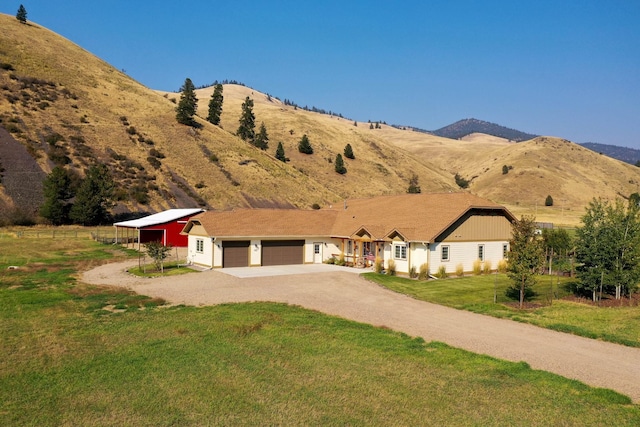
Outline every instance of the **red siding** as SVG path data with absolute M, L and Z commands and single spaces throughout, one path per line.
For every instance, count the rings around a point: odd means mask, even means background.
M 148 230 L 155 230 L 162 231 L 164 236 L 162 244 L 166 246 L 170 245 L 176 247 L 188 247 L 188 236 L 180 234 L 189 218 L 195 215 L 191 215 L 173 221 L 162 224 L 158 224 L 141 228 L 141 237 Z M 156 234 L 154 232 L 149 234 Z

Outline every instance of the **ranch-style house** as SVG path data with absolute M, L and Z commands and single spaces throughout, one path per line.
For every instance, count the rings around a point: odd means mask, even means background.
M 391 258 L 395 261 L 397 273 L 409 273 L 413 266 L 417 271 L 426 262 L 432 275 L 443 265 L 450 274 L 460 267 L 466 272 L 472 271 L 474 262 L 479 260 L 496 267 L 498 262 L 507 256 L 514 217 L 505 207 L 468 193 L 435 193 L 431 194 L 411 194 L 347 200 L 343 203 L 318 210 L 276 209 L 236 209 L 228 211 L 208 211 L 190 218 L 181 233 L 188 235 L 188 261 L 199 266 L 214 268 L 321 263 L 332 257 L 344 259 L 348 265 L 359 266 L 371 265 L 376 258 L 383 260 L 386 269 Z

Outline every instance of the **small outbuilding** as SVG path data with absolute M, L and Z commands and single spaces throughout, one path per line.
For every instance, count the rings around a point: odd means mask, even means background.
M 155 241 L 159 242 L 165 246 L 184 247 L 188 246 L 188 237 L 180 234 L 182 230 L 190 218 L 205 211 L 204 210 L 195 208 L 196 209 L 170 209 L 138 219 L 114 223 L 115 231 L 115 243 L 127 243 L 131 242 L 138 243 L 138 247 L 142 244 Z

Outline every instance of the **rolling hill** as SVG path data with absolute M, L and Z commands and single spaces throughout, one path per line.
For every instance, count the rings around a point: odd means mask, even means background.
M 58 163 L 81 174 L 93 163 L 108 164 L 118 185 L 118 211 L 158 209 L 199 205 L 211 208 L 224 208 L 238 206 L 286 206 L 309 207 L 315 203 L 322 205 L 348 197 L 405 192 L 411 173 L 424 177 L 424 191 L 448 191 L 454 188 L 449 177 L 379 137 L 364 126 L 358 127 L 342 119 L 287 107 L 259 92 L 237 85 L 226 85 L 222 126 L 214 126 L 197 117 L 199 129 L 178 124 L 175 119 L 175 94 L 161 94 L 150 90 L 71 42 L 35 24 L 21 25 L 11 16 L 1 15 L 0 56 L 0 125 L 30 153 L 31 160 L 46 174 Z M 269 129 L 271 145 L 267 151 L 260 150 L 234 136 L 241 102 L 248 94 L 254 98 L 257 123 L 264 121 Z M 332 161 L 351 142 L 357 160 L 347 160 L 347 175 L 335 174 Z M 310 156 L 298 154 L 295 147 L 302 134 L 308 134 L 316 153 Z M 33 204 L 24 205 L 2 186 L 5 211 L 14 208 L 32 208 Z M 283 141 L 290 163 L 276 161 L 274 154 L 278 139 Z M 208 89 L 200 90 L 200 116 L 206 116 Z M 29 175 L 29 187 L 41 188 L 41 175 Z M 5 177 L 19 173 L 5 163 Z
M 461 120 L 449 125 L 431 132 L 434 135 L 452 139 L 460 139 L 466 136 L 476 133 L 490 135 L 515 142 L 519 142 L 534 139 L 537 135 L 525 133 L 517 130 L 508 128 L 500 125 L 472 118 Z
M 198 128 L 177 124 L 174 107 L 180 94 L 152 91 L 73 43 L 36 24 L 20 25 L 13 16 L 0 15 L 0 126 L 7 132 L 0 132 L 0 213 L 21 210 L 33 215 L 42 199 L 42 177 L 60 164 L 82 176 L 90 164 L 106 163 L 118 185 L 116 212 L 155 211 L 171 207 L 204 207 L 214 209 L 275 206 L 308 208 L 350 198 L 407 192 L 410 177 L 417 176 L 423 192 L 461 191 L 454 178 L 456 173 L 470 181 L 468 191 L 506 205 L 516 213 L 535 213 L 539 219 L 574 225 L 591 197 L 625 197 L 640 190 L 640 169 L 598 154 L 560 138 L 540 137 L 514 145 L 514 135 L 503 138 L 476 132 L 459 140 L 382 124 L 378 129 L 337 116 L 300 109 L 255 89 L 235 84 L 224 85 L 224 103 L 220 127 L 204 121 L 213 87 L 198 89 Z M 243 102 L 248 96 L 253 100 L 257 126 L 264 122 L 269 135 L 269 147 L 264 152 L 235 136 Z M 335 173 L 333 161 L 348 143 L 354 148 L 355 160 L 346 159 L 346 175 Z M 298 140 L 307 134 L 315 153 L 308 156 L 297 151 Z M 279 162 L 274 156 L 278 142 L 282 142 L 289 163 Z M 554 207 L 543 207 L 547 194 L 555 200 Z M 504 165 L 511 167 L 506 174 L 501 173 Z

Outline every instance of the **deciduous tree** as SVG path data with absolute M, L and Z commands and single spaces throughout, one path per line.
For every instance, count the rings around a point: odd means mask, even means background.
M 245 141 L 252 143 L 255 137 L 255 116 L 253 112 L 253 108 L 254 104 L 252 99 L 248 95 L 242 105 L 242 111 L 241 116 L 239 120 L 239 127 L 237 131 L 238 136 Z
M 159 271 L 163 271 L 164 261 L 168 256 L 171 250 L 171 246 L 164 246 L 159 242 L 153 241 L 145 244 L 144 246 L 148 255 L 153 259 L 155 267 Z
M 180 99 L 176 108 L 176 118 L 178 122 L 185 125 L 194 126 L 195 124 L 193 117 L 196 113 L 197 107 L 197 98 L 195 92 L 195 87 L 190 78 L 186 78 L 185 82 L 181 88 L 181 94 Z
M 222 84 L 216 84 L 210 100 L 208 107 L 209 107 L 207 119 L 209 122 L 215 125 L 219 125 L 223 106 L 223 88 Z
M 418 182 L 418 176 L 414 174 L 412 176 L 409 181 L 409 186 L 407 190 L 407 193 L 416 194 L 421 193 L 421 189 Z
M 541 241 L 537 238 L 535 220 L 533 216 L 524 216 L 519 220 L 515 221 L 512 226 L 512 238 L 510 242 L 510 250 L 508 256 L 508 265 L 507 270 L 509 278 L 512 280 L 513 284 L 507 291 L 507 295 L 511 297 L 518 296 L 521 309 L 525 300 L 534 293 L 531 288 L 535 285 L 535 276 L 544 262 L 544 256 Z
M 621 200 L 617 200 L 614 204 L 600 199 L 594 199 L 590 203 L 582 220 L 582 226 L 576 231 L 576 251 L 577 271 L 580 282 L 577 287 L 581 290 L 591 292 L 594 302 L 597 298 L 597 291 L 603 287 L 605 291 L 615 290 L 616 298 L 620 298 L 623 293 L 630 294 L 636 290 L 637 284 L 640 279 L 640 219 L 638 207 L 634 205 L 626 206 Z

